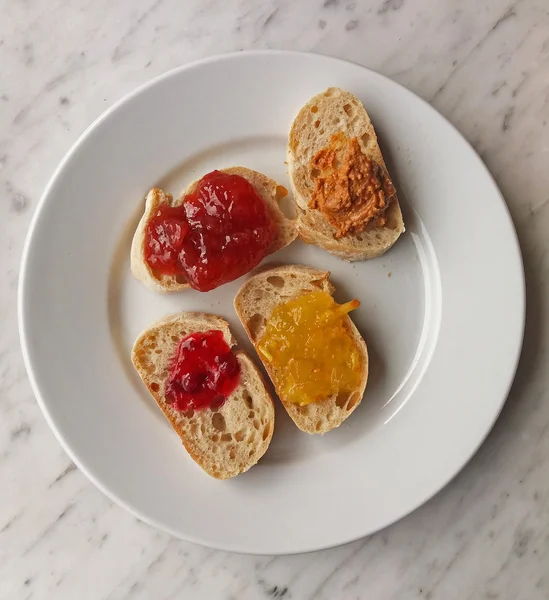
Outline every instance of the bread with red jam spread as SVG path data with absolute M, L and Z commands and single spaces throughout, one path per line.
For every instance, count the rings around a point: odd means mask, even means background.
M 185 196 L 194 192 L 200 180 L 195 180 L 185 189 L 177 199 L 157 188 L 152 188 L 146 196 L 144 213 L 138 225 L 132 241 L 130 260 L 131 271 L 135 277 L 153 291 L 163 293 L 180 291 L 191 287 L 185 275 L 171 275 L 155 272 L 145 259 L 145 247 L 147 226 L 149 222 L 156 214 L 161 205 L 177 206 L 181 205 Z M 279 207 L 279 203 L 287 194 L 287 190 L 272 179 L 263 174 L 244 167 L 233 167 L 219 170 L 226 174 L 238 175 L 246 179 L 252 185 L 268 207 L 276 227 L 276 237 L 267 252 L 267 256 L 283 248 L 292 242 L 297 236 L 295 225 L 295 220 L 287 218 Z
M 240 350 L 233 351 L 240 368 L 239 382 L 236 388 L 220 407 L 195 410 L 179 411 L 165 397 L 165 386 L 180 340 L 192 333 L 216 330 L 221 331 L 228 346 L 232 349 L 236 343 L 230 331 L 228 323 L 220 317 L 203 313 L 186 312 L 168 316 L 156 322 L 138 337 L 132 349 L 131 358 L 134 366 L 146 387 L 180 438 L 184 446 L 195 462 L 211 476 L 218 479 L 228 479 L 246 471 L 258 462 L 268 449 L 274 430 L 274 409 L 272 400 L 261 374 L 247 354 Z
M 324 291 L 332 295 L 335 289 L 329 280 L 330 273 L 299 265 L 285 265 L 264 270 L 260 269 L 245 282 L 237 293 L 234 302 L 235 309 L 251 341 L 256 349 L 265 331 L 267 322 L 276 307 L 281 304 L 310 292 Z M 365 390 L 368 377 L 368 353 L 366 344 L 349 316 L 345 317 L 347 327 L 361 356 L 360 384 L 357 389 L 349 393 L 336 395 L 303 406 L 288 401 L 276 386 L 276 373 L 270 364 L 262 358 L 262 353 L 258 353 L 284 407 L 298 428 L 309 434 L 323 434 L 341 425 L 361 403 Z
M 330 88 L 315 96 L 302 107 L 291 126 L 287 149 L 287 163 L 297 214 L 296 226 L 300 237 L 307 243 L 314 244 L 339 257 L 351 261 L 369 259 L 382 255 L 393 245 L 404 230 L 404 224 L 396 192 L 390 179 L 371 120 L 359 99 L 352 94 L 338 88 Z M 366 212 L 371 201 L 376 212 L 361 219 L 362 211 Z M 357 169 L 353 174 L 349 167 L 351 157 L 356 165 L 361 164 L 364 170 Z M 336 184 L 338 175 L 342 193 L 338 200 Z M 314 194 L 325 195 L 320 208 Z M 360 193 L 354 193 L 358 186 Z

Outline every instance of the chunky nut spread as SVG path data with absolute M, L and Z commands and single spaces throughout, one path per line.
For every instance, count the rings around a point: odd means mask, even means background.
M 357 138 L 348 138 L 341 132 L 331 136 L 329 146 L 317 152 L 311 163 L 312 176 L 316 179 L 316 185 L 308 208 L 320 210 L 329 223 L 336 229 L 335 237 L 340 238 L 350 233 L 359 233 L 372 226 L 381 227 L 386 224 L 385 211 L 395 196 L 396 192 L 385 170 L 363 152 Z

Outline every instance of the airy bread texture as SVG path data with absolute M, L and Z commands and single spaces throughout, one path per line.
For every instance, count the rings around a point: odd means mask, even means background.
M 191 333 L 213 330 L 221 330 L 225 340 L 230 347 L 236 344 L 226 321 L 214 315 L 187 312 L 169 316 L 158 321 L 140 335 L 134 345 L 131 356 L 133 364 L 147 388 L 180 438 L 191 457 L 210 475 L 218 479 L 227 479 L 244 472 L 257 463 L 269 446 L 274 429 L 274 406 L 261 374 L 243 350 L 235 352 L 241 370 L 239 385 L 220 408 L 180 412 L 165 401 L 164 388 L 179 341 Z
M 404 230 L 403 219 L 397 197 L 392 201 L 385 214 L 387 218 L 386 225 L 335 239 L 336 230 L 324 217 L 320 211 L 309 207 L 315 185 L 311 164 L 312 160 L 319 151 L 329 146 L 332 135 L 342 131 L 349 138 L 357 138 L 362 151 L 377 164 L 387 171 L 377 140 L 377 136 L 367 113 L 359 99 L 350 93 L 338 88 L 328 88 L 326 91 L 313 97 L 300 111 L 291 126 L 287 150 L 288 169 L 295 202 L 297 207 L 297 228 L 299 236 L 307 243 L 314 244 L 341 258 L 351 261 L 369 259 L 382 255 L 393 245 Z
M 144 251 L 147 225 L 162 203 L 172 206 L 180 206 L 185 196 L 191 193 L 196 189 L 199 179 L 190 184 L 175 201 L 170 195 L 157 188 L 153 188 L 148 194 L 146 198 L 144 214 L 140 220 L 132 241 L 130 262 L 133 275 L 150 289 L 159 293 L 175 292 L 189 288 L 191 286 L 183 275 L 165 275 L 153 272 L 144 257 Z M 225 173 L 238 175 L 248 180 L 268 206 L 277 226 L 277 236 L 267 254 L 271 254 L 290 244 L 297 236 L 294 220 L 288 219 L 280 209 L 278 203 L 287 193 L 285 189 L 267 176 L 244 167 L 233 167 L 219 170 Z
M 307 293 L 321 290 L 333 294 L 334 288 L 328 280 L 330 273 L 299 265 L 287 265 L 264 270 L 254 275 L 242 285 L 234 301 L 236 311 L 251 341 L 257 349 L 257 344 L 265 331 L 266 323 L 275 308 L 280 304 Z M 322 401 L 302 406 L 289 402 L 276 390 L 284 407 L 299 429 L 310 434 L 323 434 L 339 426 L 356 408 L 362 400 L 368 377 L 368 354 L 366 345 L 351 319 L 347 316 L 347 326 L 361 353 L 362 367 L 360 387 L 350 394 L 335 395 Z M 267 361 L 262 361 L 265 367 L 276 388 L 276 373 Z

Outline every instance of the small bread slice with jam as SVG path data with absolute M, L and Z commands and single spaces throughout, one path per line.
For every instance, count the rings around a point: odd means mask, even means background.
M 396 192 L 386 167 L 371 120 L 359 99 L 352 94 L 338 88 L 329 88 L 324 92 L 315 96 L 300 110 L 291 127 L 287 149 L 287 164 L 298 215 L 296 225 L 299 235 L 305 242 L 316 245 L 337 256 L 351 261 L 369 259 L 382 255 L 393 245 L 404 230 L 404 224 Z
M 334 288 L 329 281 L 329 273 L 298 265 L 287 265 L 264 270 L 252 276 L 242 285 L 234 301 L 236 311 L 250 339 L 257 351 L 275 387 L 276 392 L 289 415 L 300 430 L 312 434 L 323 434 L 340 425 L 348 418 L 361 402 L 368 378 L 368 354 L 366 344 L 347 313 L 359 306 L 357 299 L 339 306 L 332 298 Z
M 134 235 L 131 248 L 131 269 L 134 276 L 152 290 L 159 292 L 174 292 L 192 287 L 200 291 L 208 291 L 246 274 L 260 263 L 262 259 L 291 243 L 297 236 L 294 221 L 286 217 L 279 207 L 279 201 L 287 195 L 287 190 L 265 175 L 242 166 L 214 171 L 191 183 L 177 200 L 157 188 L 153 188 L 146 197 L 145 210 Z
M 235 343 L 227 322 L 219 317 L 203 313 L 186 312 L 168 316 L 155 323 L 140 335 L 133 346 L 131 357 L 134 366 L 145 385 L 180 438 L 185 448 L 197 464 L 215 479 L 228 479 L 246 471 L 258 462 L 269 446 L 274 429 L 274 409 L 272 400 L 259 371 L 245 352 L 231 350 Z

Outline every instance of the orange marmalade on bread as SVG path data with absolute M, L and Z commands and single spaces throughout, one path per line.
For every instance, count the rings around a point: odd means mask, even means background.
M 314 291 L 290 300 L 277 306 L 267 321 L 265 331 L 258 343 L 258 349 L 265 362 L 272 367 L 277 389 L 284 401 L 304 405 L 321 401 L 340 393 L 351 393 L 360 387 L 362 366 L 360 350 L 349 328 L 348 313 L 360 305 L 357 299 L 339 306 L 326 291 Z

